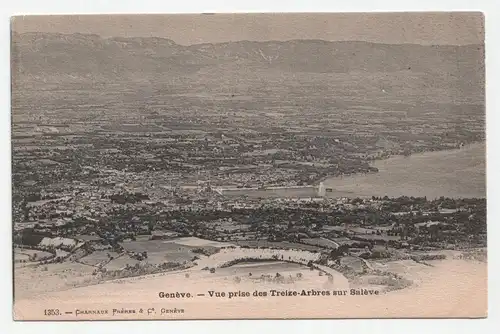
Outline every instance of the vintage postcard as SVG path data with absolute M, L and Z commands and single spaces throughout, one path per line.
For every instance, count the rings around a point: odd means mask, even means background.
M 424 12 L 416 13 L 327 13 L 21 16 L 12 18 L 11 68 L 12 78 L 12 168 L 14 316 L 15 320 L 128 320 L 332 318 L 479 318 L 487 316 L 487 254 L 485 146 L 485 73 L 484 16 L 474 12 Z

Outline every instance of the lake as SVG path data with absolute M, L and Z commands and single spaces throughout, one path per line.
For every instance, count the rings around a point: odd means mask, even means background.
M 328 193 L 328 197 L 358 197 L 387 196 L 391 197 L 408 196 L 420 197 L 427 196 L 430 200 L 441 196 L 458 198 L 475 197 L 486 197 L 486 148 L 484 142 L 467 146 L 462 149 L 422 153 L 407 157 L 397 156 L 384 160 L 375 161 L 372 165 L 380 169 L 378 173 L 341 177 L 333 177 L 324 181 L 325 186 L 333 189 L 333 193 Z

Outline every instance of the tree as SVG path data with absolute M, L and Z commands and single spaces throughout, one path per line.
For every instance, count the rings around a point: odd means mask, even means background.
M 155 225 L 155 222 L 151 221 L 149 221 L 148 224 L 148 230 L 150 234 L 152 232 Z
M 330 254 L 330 258 L 335 260 L 336 259 L 343 256 L 343 255 L 349 251 L 349 246 L 347 245 L 342 245 L 337 248 L 331 251 Z

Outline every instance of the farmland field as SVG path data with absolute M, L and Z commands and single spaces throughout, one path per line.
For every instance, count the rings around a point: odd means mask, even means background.
M 128 241 L 121 244 L 127 252 L 138 252 L 147 251 L 148 253 L 157 252 L 187 252 L 196 247 L 179 244 L 171 241 L 159 240 L 149 240 L 147 241 Z
M 364 271 L 365 265 L 362 260 L 356 257 L 350 256 L 345 256 L 347 257 L 342 257 L 340 260 L 341 265 L 345 265 L 353 270 L 358 273 L 363 273 Z
M 310 238 L 306 239 L 302 239 L 301 242 L 305 244 L 321 247 L 335 249 L 339 247 L 339 246 L 340 245 L 335 242 L 325 238 Z
M 105 266 L 106 270 L 120 270 L 126 267 L 127 265 L 132 266 L 136 265 L 137 264 L 141 262 L 126 255 L 126 254 L 112 260 L 108 263 Z
M 155 240 L 133 241 L 123 242 L 122 245 L 127 252 L 133 252 L 140 253 L 146 250 L 147 254 L 146 262 L 153 264 L 161 264 L 167 262 L 175 262 L 180 263 L 192 260 L 197 254 L 192 251 L 199 248 L 203 248 L 208 251 L 213 251 L 217 249 L 217 247 L 211 246 L 209 242 L 200 244 L 204 246 L 192 246 L 181 243 L 187 241 L 179 239 L 175 239 L 173 240 Z M 196 245 L 196 242 L 192 243 Z
M 319 274 L 318 270 L 311 271 L 308 267 L 299 264 L 277 261 L 266 261 L 264 262 L 260 262 L 240 263 L 230 267 L 222 268 L 217 269 L 213 276 L 219 277 L 223 276 L 225 277 L 238 276 L 242 278 L 246 278 L 248 280 L 255 280 L 259 278 L 263 275 L 270 275 L 274 277 L 277 273 L 288 278 L 296 278 L 299 273 L 304 278 L 308 278 L 313 275 L 315 279 Z
M 196 254 L 189 251 L 180 251 L 178 252 L 154 252 L 148 253 L 148 257 L 145 262 L 153 264 L 161 264 L 167 262 L 173 262 L 180 263 L 192 260 Z
M 14 253 L 15 257 L 15 259 L 26 260 L 27 258 L 27 262 L 34 261 L 41 261 L 45 259 L 52 258 L 54 255 L 48 252 L 44 251 L 28 249 L 16 249 Z
M 227 243 L 208 240 L 194 237 L 185 237 L 183 238 L 179 238 L 172 240 L 171 241 L 181 245 L 197 248 L 198 247 L 225 247 L 233 245 L 231 243 Z
M 118 253 L 111 251 L 96 251 L 79 260 L 81 263 L 93 266 L 96 266 L 101 263 L 110 261 L 112 259 L 109 257 L 116 258 L 120 255 Z
M 304 250 L 313 252 L 322 250 L 316 246 L 297 243 L 293 243 L 285 241 L 279 242 L 275 242 L 263 240 L 252 240 L 250 241 L 240 241 L 236 242 L 237 245 L 242 246 L 247 246 L 251 248 L 268 248 L 289 249 Z
M 220 232 L 230 232 L 239 231 L 237 230 L 245 231 L 249 230 L 250 225 L 248 224 L 236 224 L 226 223 L 222 223 L 216 225 L 215 229 Z
M 357 237 L 355 238 L 362 240 L 366 240 L 373 241 L 377 240 L 384 241 L 394 241 L 401 240 L 401 237 L 399 236 L 378 235 L 375 234 L 360 234 L 355 236 Z

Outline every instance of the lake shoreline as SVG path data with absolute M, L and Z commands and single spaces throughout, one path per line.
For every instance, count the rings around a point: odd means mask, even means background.
M 480 141 L 476 142 L 472 142 L 463 146 L 462 148 L 441 149 L 412 153 L 411 155 L 395 154 L 387 156 L 382 158 L 378 158 L 369 160 L 370 167 L 376 167 L 376 164 L 381 161 L 385 161 L 397 158 L 407 158 L 431 154 L 433 153 L 440 154 L 444 152 L 453 152 L 473 148 L 477 146 L 486 145 L 486 141 Z M 357 173 L 348 174 L 343 176 L 335 175 L 337 176 L 329 175 L 319 179 L 317 183 L 323 182 L 329 179 L 334 178 L 346 177 L 360 175 L 371 174 L 375 174 L 379 172 L 375 172 Z
M 370 165 L 377 168 L 378 172 L 362 174 L 353 174 L 341 177 L 337 176 L 327 177 L 321 180 L 328 189 L 332 187 L 333 191 L 330 196 L 341 197 L 358 197 L 365 198 L 374 196 L 381 197 L 385 196 L 392 197 L 410 196 L 417 197 L 439 198 L 440 196 L 455 198 L 475 197 L 486 198 L 486 142 L 475 142 L 458 149 L 431 151 L 424 152 L 407 156 L 398 155 L 383 159 L 373 161 Z
M 376 162 L 389 160 L 395 158 L 405 158 L 416 157 L 425 155 L 429 155 L 434 153 L 437 155 L 441 154 L 445 152 L 451 153 L 456 152 L 463 150 L 471 149 L 482 146 L 486 146 L 486 142 L 484 141 L 480 141 L 482 142 L 472 142 L 468 144 L 467 144 L 460 148 L 440 149 L 413 153 L 407 156 L 401 154 L 397 154 L 391 155 L 385 158 L 372 160 L 370 165 L 374 165 L 377 163 Z M 485 152 L 486 154 L 486 149 Z
M 359 173 L 341 176 L 328 176 L 320 179 L 316 185 L 282 187 L 258 189 L 243 188 L 239 189 L 227 189 L 223 191 L 224 196 L 243 196 L 269 198 L 283 197 L 298 198 L 318 197 L 318 184 L 322 182 L 328 190 L 324 196 L 328 198 L 338 198 L 342 197 L 353 198 L 358 198 L 382 197 L 387 196 L 392 198 L 406 196 L 436 198 L 443 197 L 458 198 L 474 197 L 485 198 L 486 194 L 485 188 L 486 184 L 485 170 L 486 150 L 486 142 L 474 142 L 457 149 L 429 151 L 414 154 L 409 156 L 399 155 L 394 155 L 387 158 L 371 161 L 370 166 L 378 168 L 378 172 Z M 454 191 L 453 185 L 447 192 L 436 191 L 432 188 L 439 187 L 439 183 L 457 185 L 462 188 Z M 460 178 L 460 169 L 465 166 L 465 170 L 472 168 L 474 174 L 472 178 Z M 457 156 L 467 155 L 469 151 L 473 153 L 471 157 L 460 161 L 454 161 Z M 484 168 L 466 166 L 472 163 L 484 164 Z M 419 175 L 425 175 L 424 181 L 411 179 Z M 477 184 L 471 186 L 466 183 L 475 178 Z M 405 169 L 411 169 L 406 175 L 401 175 Z M 400 188 L 400 191 L 389 190 L 385 188 Z M 446 170 L 444 177 L 440 176 Z M 432 168 L 433 163 L 438 167 Z M 469 190 L 477 188 L 474 192 Z M 362 188 L 368 188 L 367 192 Z M 412 166 L 413 164 L 422 166 Z

